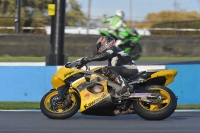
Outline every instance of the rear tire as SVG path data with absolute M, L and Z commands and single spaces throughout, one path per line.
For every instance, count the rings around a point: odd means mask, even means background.
M 140 44 L 138 43 L 134 44 L 132 45 L 134 45 L 131 49 L 130 56 L 131 56 L 133 60 L 138 60 L 141 56 L 142 52 L 142 48 Z
M 58 91 L 57 90 L 53 90 L 45 94 L 41 100 L 40 104 L 40 108 L 43 114 L 48 117 L 52 119 L 66 119 L 76 114 L 80 107 L 80 99 L 78 94 L 74 92 L 72 93 L 70 93 L 70 95 L 72 103 L 70 105 L 66 105 L 68 101 L 66 99 L 62 101 L 58 102 L 57 102 L 54 100 L 57 96 L 58 95 Z
M 162 95 L 163 99 L 160 103 L 151 104 L 153 103 L 148 104 L 145 102 L 134 101 L 133 103 L 136 114 L 137 114 L 141 117 L 147 120 L 162 120 L 170 116 L 175 110 L 177 106 L 177 99 L 174 93 L 169 89 L 167 87 L 155 85 L 154 85 L 146 87 L 149 90 L 154 90 Z

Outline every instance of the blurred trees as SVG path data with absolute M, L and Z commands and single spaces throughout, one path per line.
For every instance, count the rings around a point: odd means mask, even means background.
M 21 11 L 22 23 L 23 27 L 42 27 L 48 24 L 49 20 L 47 13 L 48 4 L 52 3 L 51 2 L 51 0 L 21 0 L 21 7 L 22 7 Z M 41 31 L 44 32 L 44 30 L 40 30 L 34 29 L 35 30 L 30 29 L 31 30 L 27 29 L 23 30 L 24 33 L 40 33 Z
M 50 16 L 48 16 L 47 12 L 48 4 L 52 3 L 52 0 L 21 0 L 21 27 L 43 27 L 47 25 L 50 25 Z M 85 22 L 85 17 L 82 11 L 81 10 L 81 5 L 80 5 L 75 1 L 77 0 L 67 0 L 66 7 L 66 25 L 69 26 L 80 26 L 84 24 Z M 15 0 L 0 0 L 0 26 L 11 27 L 15 26 L 14 25 L 15 7 Z M 41 30 L 33 29 L 28 29 L 24 30 L 23 31 L 23 32 L 28 33 L 43 33 L 46 31 L 39 29 Z M 0 29 L 0 32 L 9 33 L 7 32 L 13 33 L 13 30 L 4 30 Z
M 47 15 L 47 7 L 50 2 L 51 4 L 51 0 L 21 0 L 21 15 L 20 13 L 21 19 L 21 27 L 42 27 L 49 23 L 49 18 Z M 2 12 L 0 12 L 1 20 L 4 20 L 0 22 L 0 26 L 8 26 L 12 27 L 14 26 L 15 8 L 15 0 L 0 0 L 0 10 L 2 10 Z M 31 30 L 31 29 L 29 30 L 25 29 L 27 30 L 23 30 L 23 32 L 28 33 L 44 33 L 44 30 L 36 30 L 38 29 Z M 6 31 L 9 32 L 13 33 L 13 30 Z
M 187 12 L 184 10 L 179 8 L 179 7 L 176 2 L 175 7 L 176 11 L 163 11 L 156 13 L 149 13 L 144 20 L 145 21 L 139 22 L 135 22 L 135 27 L 140 28 L 175 28 L 177 29 L 182 28 L 180 29 L 185 28 L 200 29 L 200 13 L 194 12 Z M 43 27 L 47 25 L 50 25 L 51 20 L 50 22 L 51 17 L 47 15 L 47 8 L 49 3 L 52 3 L 52 0 L 21 0 L 21 27 Z M 86 18 L 85 14 L 81 11 L 81 5 L 75 0 L 66 0 L 66 26 L 85 26 L 86 24 Z M 14 27 L 15 5 L 15 0 L 0 0 L 0 28 L 1 26 L 8 27 Z M 191 31 L 193 32 L 186 31 L 182 31 L 176 30 L 172 31 L 156 30 L 151 30 L 152 35 L 153 34 L 164 34 L 162 35 L 169 34 L 200 34 L 200 32 L 198 31 Z M 43 30 L 31 29 L 29 30 L 23 30 L 23 32 L 30 33 L 45 33 L 45 31 Z M 90 20 L 90 26 L 93 27 L 98 27 L 98 22 L 101 23 L 99 19 L 94 19 Z M 8 33 L 12 33 L 15 31 L 11 30 L 7 29 L 7 30 L 0 29 L 0 32 Z M 132 22 L 127 22 L 128 26 L 132 26 Z
M 81 5 L 76 2 L 78 1 L 74 0 L 68 0 L 67 4 L 66 17 L 67 18 L 66 25 L 69 26 L 81 26 L 85 25 L 85 20 L 86 18 L 84 14 L 81 10 Z
M 187 28 L 196 29 L 200 29 L 200 14 L 196 12 L 175 11 L 174 11 L 162 11 L 158 13 L 152 13 L 148 14 L 144 21 L 140 23 L 137 23 L 136 26 L 138 28 L 178 28 L 176 29 L 180 28 L 182 29 Z M 192 32 L 186 31 L 165 31 L 153 31 L 152 29 L 151 33 L 154 34 L 191 34 L 200 34 L 200 32 L 198 31 L 194 32 L 193 30 Z

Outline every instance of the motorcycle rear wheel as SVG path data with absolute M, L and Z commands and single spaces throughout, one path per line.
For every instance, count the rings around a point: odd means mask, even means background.
M 149 86 L 148 85 L 147 89 L 150 90 L 154 91 L 162 95 L 162 100 L 158 103 L 149 103 L 149 104 L 145 102 L 135 101 L 133 102 L 134 108 L 134 109 L 136 113 L 137 114 L 144 119 L 149 120 L 162 120 L 170 116 L 175 110 L 177 106 L 177 99 L 175 95 L 171 90 L 164 86 L 155 85 Z
M 142 52 L 142 48 L 140 44 L 138 42 L 137 44 L 133 44 L 133 47 L 131 49 L 130 56 L 131 56 L 133 60 L 138 60 L 141 56 Z
M 44 95 L 40 102 L 40 108 L 43 114 L 48 117 L 52 119 L 66 119 L 74 115 L 79 110 L 80 106 L 80 99 L 77 93 L 73 92 L 74 93 L 70 93 L 70 97 L 71 101 L 69 104 L 68 101 L 65 99 L 64 98 L 61 102 L 60 100 L 59 102 L 54 99 L 56 99 L 58 95 L 58 91 L 56 90 L 52 90 L 50 91 Z

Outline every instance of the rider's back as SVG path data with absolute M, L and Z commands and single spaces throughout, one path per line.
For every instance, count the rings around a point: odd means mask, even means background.
M 104 18 L 103 17 L 102 22 L 105 23 L 109 22 L 109 29 L 111 30 L 115 30 L 120 28 L 121 26 L 122 28 L 123 23 L 124 23 L 122 19 L 121 18 L 117 16 L 114 16 L 109 18 Z

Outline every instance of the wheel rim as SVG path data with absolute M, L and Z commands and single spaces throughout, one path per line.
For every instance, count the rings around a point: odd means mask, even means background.
M 66 99 L 64 99 L 58 102 L 59 101 L 56 101 L 57 96 L 58 98 L 58 92 L 56 91 L 54 91 L 50 93 L 45 97 L 44 101 L 44 105 L 47 110 L 54 113 L 62 113 L 70 111 L 76 104 L 76 102 L 77 102 L 75 97 L 73 93 L 70 93 L 71 100 L 70 105 Z
M 155 91 L 161 95 L 162 96 L 162 100 L 158 103 L 151 103 L 147 104 L 146 102 L 139 102 L 140 105 L 143 109 L 151 111 L 159 111 L 165 109 L 170 103 L 171 99 L 170 95 L 166 90 L 159 88 L 151 88 L 148 90 L 152 90 Z

